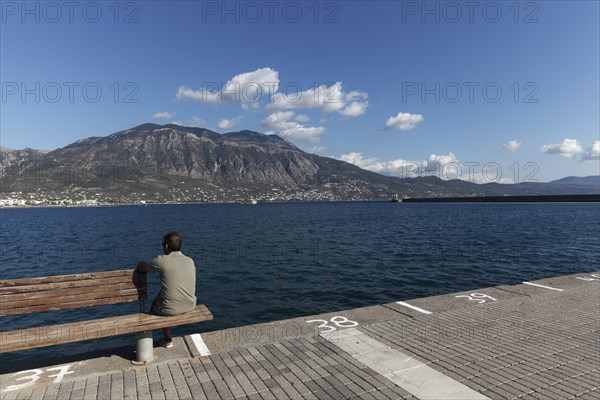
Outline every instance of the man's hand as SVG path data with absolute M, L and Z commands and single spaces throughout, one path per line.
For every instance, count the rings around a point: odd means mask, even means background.
M 138 263 L 136 271 L 140 272 L 144 272 L 144 273 L 152 271 L 148 265 L 145 261 L 141 261 L 143 262 Z

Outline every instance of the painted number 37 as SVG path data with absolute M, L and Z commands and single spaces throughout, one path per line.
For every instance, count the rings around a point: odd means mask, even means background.
M 21 389 L 29 386 L 34 384 L 41 378 L 44 373 L 44 370 L 38 369 L 34 369 L 17 372 L 11 376 L 14 377 L 21 375 L 20 377 L 15 379 L 15 381 L 26 381 L 23 383 L 17 384 L 6 387 L 5 391 L 12 391 Z M 51 378 L 55 378 L 52 383 L 58 383 L 62 380 L 65 375 L 74 373 L 74 371 L 68 371 L 72 365 L 65 365 L 59 367 L 49 368 L 45 370 L 47 372 L 58 371 L 57 373 L 52 375 L 47 376 Z

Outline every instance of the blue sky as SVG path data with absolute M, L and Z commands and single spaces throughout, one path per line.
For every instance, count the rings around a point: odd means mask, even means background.
M 205 127 L 220 132 L 247 129 L 281 135 L 306 151 L 342 159 L 381 173 L 400 176 L 427 174 L 485 182 L 547 181 L 570 175 L 599 175 L 600 9 L 597 1 L 470 2 L 356 1 L 239 2 L 185 1 L 76 2 L 72 7 L 60 2 L 2 2 L 0 65 L 2 92 L 0 122 L 2 147 L 52 149 L 89 136 L 103 136 L 147 122 Z

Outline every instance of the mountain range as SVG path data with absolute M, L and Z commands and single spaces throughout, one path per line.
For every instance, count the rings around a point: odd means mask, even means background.
M 0 148 L 0 193 L 3 198 L 24 198 L 36 203 L 66 204 L 67 200 L 93 199 L 101 203 L 229 202 L 252 199 L 286 201 L 353 200 L 368 200 L 387 199 L 396 194 L 405 197 L 416 197 L 583 194 L 600 193 L 600 176 L 584 177 L 569 177 L 546 183 L 478 184 L 460 180 L 443 180 L 433 176 L 410 178 L 391 177 L 365 170 L 344 161 L 307 153 L 281 137 L 245 130 L 221 134 L 202 128 L 152 124 L 148 123 L 103 137 L 89 137 L 52 151 L 41 151 L 28 148 L 20 150 Z

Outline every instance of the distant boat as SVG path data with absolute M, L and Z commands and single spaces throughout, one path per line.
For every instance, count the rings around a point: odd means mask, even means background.
M 248 200 L 240 201 L 239 204 L 248 205 L 256 205 L 258 203 L 257 200 L 253 199 Z
M 403 199 L 397 194 L 391 197 L 391 202 L 396 203 L 401 203 Z

